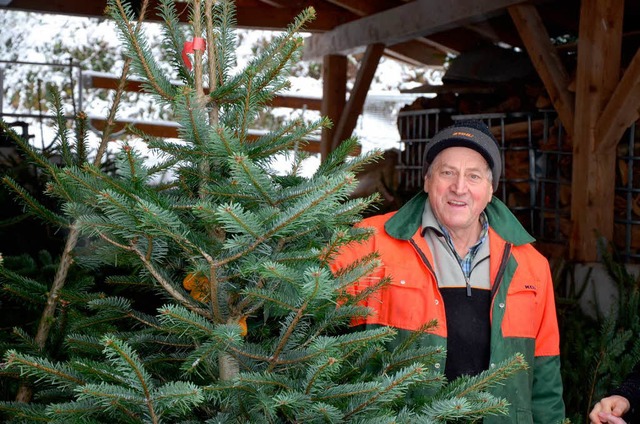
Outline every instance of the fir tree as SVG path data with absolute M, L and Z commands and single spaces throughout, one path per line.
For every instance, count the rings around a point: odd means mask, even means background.
M 368 313 L 342 289 L 367 274 L 378 264 L 373 256 L 333 275 L 328 266 L 334 253 L 344 244 L 368 237 L 368 231 L 352 227 L 375 199 L 347 200 L 355 185 L 354 172 L 377 155 L 351 156 L 358 140 L 345 140 L 309 179 L 300 175 L 300 145 L 329 122 L 325 118 L 311 123 L 295 120 L 266 135 L 254 137 L 249 129 L 257 114 L 287 83 L 287 70 L 298 59 L 302 40 L 297 34 L 314 15 L 313 9 L 303 11 L 291 25 L 239 73 L 234 73 L 234 3 L 229 1 L 190 2 L 191 26 L 185 35 L 172 0 L 160 1 L 166 45 L 173 55 L 174 74 L 167 74 L 149 51 L 145 34 L 134 18 L 145 14 L 146 1 L 136 10 L 118 0 L 110 0 L 108 11 L 123 37 L 132 75 L 139 77 L 158 103 L 171 110 L 180 126 L 180 141 L 160 140 L 138 132 L 148 147 L 163 155 L 160 163 L 151 167 L 133 145 L 125 143 L 116 157 L 116 174 L 105 173 L 98 164 L 77 159 L 83 140 L 68 144 L 64 119 L 58 122 L 65 168 L 42 165 L 52 176 L 46 192 L 62 202 L 64 214 L 54 216 L 26 197 L 49 220 L 72 229 L 71 233 L 85 241 L 83 249 L 73 244 L 76 264 L 94 272 L 112 266 L 120 272 L 106 279 L 112 284 L 136 286 L 139 293 L 155 293 L 163 299 L 154 314 L 139 310 L 129 296 L 95 296 L 86 302 L 65 339 L 65 358 L 48 356 L 45 349 L 9 349 L 4 356 L 6 368 L 35 383 L 32 402 L 5 402 L 0 407 L 13 422 L 148 422 L 271 423 L 284 422 L 441 423 L 450 421 L 473 422 L 488 414 L 508 414 L 508 404 L 488 394 L 487 389 L 527 366 L 520 355 L 474 378 L 463 378 L 448 384 L 435 364 L 443 359 L 444 349 L 420 348 L 412 339 L 390 351 L 385 344 L 395 335 L 392 329 L 348 332 L 350 318 Z M 292 154 L 293 168 L 283 176 L 271 168 L 277 154 Z M 195 50 L 187 63 L 182 57 L 186 38 Z M 411 403 L 404 402 L 409 392 L 419 389 L 422 395 Z M 169 183 L 159 183 L 157 177 L 169 171 L 175 176 Z M 36 161 L 39 154 L 23 142 L 22 148 Z M 424 332 L 438 323 L 426 323 Z M 59 315 L 41 318 L 56 321 Z
M 595 402 L 608 395 L 615 387 L 620 385 L 640 360 L 640 341 L 637 336 L 640 332 L 640 281 L 638 276 L 631 272 L 616 250 L 614 245 L 601 239 L 598 243 L 598 250 L 602 260 L 602 264 L 615 288 L 616 300 L 607 312 L 599 302 L 594 287 L 589 282 L 593 277 L 591 268 L 586 274 L 582 281 L 576 281 L 576 271 L 575 264 L 568 263 L 558 267 L 559 276 L 553 281 L 566 281 L 570 283 L 559 287 L 559 312 L 561 327 L 563 380 L 566 388 L 564 394 L 567 410 L 573 412 L 570 417 L 573 422 L 585 422 Z M 591 296 L 589 314 L 580 305 L 587 304 L 585 296 Z

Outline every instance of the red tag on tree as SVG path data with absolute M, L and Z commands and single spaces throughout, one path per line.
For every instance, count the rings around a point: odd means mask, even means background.
M 204 51 L 206 46 L 206 42 L 204 38 L 196 37 L 192 41 L 185 41 L 182 52 L 182 57 L 185 64 L 190 71 L 192 69 L 192 65 L 190 60 L 188 54 L 193 54 L 197 50 Z

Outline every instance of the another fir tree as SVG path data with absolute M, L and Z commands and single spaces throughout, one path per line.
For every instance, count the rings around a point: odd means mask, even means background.
M 345 140 L 309 179 L 298 174 L 303 155 L 294 154 L 309 136 L 329 123 L 324 119 L 309 123 L 296 120 L 266 135 L 254 138 L 249 129 L 259 111 L 287 84 L 287 67 L 298 59 L 302 41 L 296 34 L 315 13 L 308 9 L 260 55 L 237 74 L 230 73 L 234 63 L 234 2 L 209 0 L 190 2 L 192 28 L 185 38 L 173 0 L 160 1 L 167 47 L 173 54 L 174 75 L 167 75 L 149 52 L 142 27 L 134 22 L 136 12 L 145 15 L 146 2 L 136 11 L 119 0 L 110 0 L 108 11 L 124 39 L 133 75 L 142 78 L 147 91 L 172 111 L 181 128 L 179 143 L 138 134 L 149 148 L 163 155 L 163 162 L 151 167 L 134 147 L 125 143 L 117 157 L 117 172 L 113 176 L 78 158 L 84 139 L 70 143 L 63 118 L 58 121 L 65 167 L 59 168 L 40 162 L 51 178 L 48 193 L 63 202 L 64 217 L 48 212 L 17 188 L 15 192 L 50 221 L 69 227 L 74 238 L 82 235 L 85 246 L 74 246 L 76 263 L 96 273 L 108 266 L 120 271 L 107 282 L 135 286 L 138 294 L 159 293 L 163 299 L 155 314 L 137 310 L 140 300 L 124 296 L 95 296 L 85 305 L 75 297 L 74 322 L 65 338 L 64 358 L 51 356 L 50 344 L 36 344 L 36 349 L 10 349 L 5 354 L 6 368 L 34 382 L 32 402 L 5 402 L 0 407 L 13 422 L 115 423 L 203 422 L 216 423 L 340 422 L 393 423 L 476 421 L 488 414 L 507 414 L 507 405 L 484 390 L 526 366 L 520 356 L 483 374 L 448 384 L 434 364 L 442 360 L 443 349 L 420 349 L 410 341 L 389 352 L 384 344 L 394 336 L 391 329 L 357 332 L 347 331 L 351 317 L 368 313 L 343 291 L 344 287 L 368 274 L 377 264 L 374 256 L 334 276 L 328 266 L 334 253 L 345 244 L 368 236 L 367 231 L 352 228 L 373 199 L 347 200 L 355 185 L 354 171 L 376 156 L 351 157 L 357 140 Z M 293 167 L 287 175 L 278 175 L 271 166 L 277 154 L 293 155 Z M 41 320 L 51 326 L 59 317 L 64 292 L 58 287 L 52 300 L 56 313 Z M 404 402 L 407 392 L 418 387 L 425 395 L 410 404 Z M 182 60 L 186 37 L 194 51 L 193 59 Z M 156 177 L 170 170 L 175 177 L 168 183 L 158 183 Z M 22 141 L 22 148 L 37 162 L 39 153 Z M 5 273 L 4 280 L 20 285 L 20 279 Z

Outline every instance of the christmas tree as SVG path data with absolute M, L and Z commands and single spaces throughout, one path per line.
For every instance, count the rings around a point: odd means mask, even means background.
M 80 113 L 72 143 L 57 95 L 51 101 L 59 115 L 58 136 L 65 167 L 53 166 L 25 141 L 16 139 L 26 154 L 50 176 L 47 193 L 62 204 L 60 214 L 42 207 L 10 179 L 4 181 L 43 218 L 69 230 L 68 240 L 53 284 L 37 287 L 46 299 L 36 336 L 22 334 L 22 343 L 4 352 L 5 370 L 19 375 L 23 382 L 15 402 L 3 402 L 0 408 L 12 422 L 108 422 L 311 423 L 320 422 L 413 423 L 474 422 L 489 414 L 508 414 L 508 404 L 488 393 L 487 389 L 527 366 L 519 355 L 480 375 L 447 383 L 435 364 L 443 360 L 444 348 L 420 348 L 413 338 L 389 351 L 385 345 L 395 335 L 392 329 L 349 332 L 350 319 L 368 313 L 343 289 L 372 271 L 377 264 L 375 255 L 333 274 L 328 266 L 339 247 L 369 236 L 368 230 L 353 227 L 375 198 L 348 200 L 356 182 L 353 173 L 377 155 L 352 156 L 358 140 L 346 139 L 309 178 L 300 175 L 301 146 L 328 122 L 294 120 L 265 135 L 255 137 L 249 130 L 258 113 L 287 85 L 287 68 L 298 60 L 302 39 L 297 35 L 314 14 L 312 8 L 302 12 L 291 26 L 240 71 L 234 74 L 234 5 L 232 1 L 190 1 L 191 24 L 186 34 L 172 0 L 160 1 L 166 47 L 172 54 L 172 72 L 150 54 L 141 22 L 148 3 L 135 9 L 119 0 L 110 0 L 107 11 L 123 38 L 128 62 L 122 75 L 139 77 L 158 103 L 170 109 L 180 129 L 178 141 L 156 139 L 138 131 L 137 136 L 163 159 L 151 166 L 133 144 L 124 143 L 116 157 L 116 172 L 105 172 L 99 161 L 86 161 L 86 118 Z M 84 284 L 67 285 L 72 266 L 97 275 L 108 269 L 107 284 L 134 287 L 127 292 L 103 293 Z M 4 268 L 2 284 L 23 287 L 34 282 Z M 283 153 L 293 158 L 289 173 L 273 171 L 274 158 Z M 50 331 L 54 325 L 64 337 L 63 346 L 52 347 Z M 150 305 L 160 300 L 152 312 L 140 309 L 148 292 Z M 73 324 L 59 327 L 63 308 Z M 159 181 L 158 175 L 173 174 L 171 181 Z M 425 323 L 424 332 L 438 323 Z M 420 391 L 408 402 L 407 395 Z

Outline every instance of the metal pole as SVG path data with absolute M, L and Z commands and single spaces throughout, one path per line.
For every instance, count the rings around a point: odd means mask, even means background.
M 0 67 L 0 119 L 3 115 L 3 111 L 4 95 L 4 69 Z
M 82 68 L 78 66 L 78 78 L 77 76 L 78 84 L 77 82 L 78 90 L 78 109 L 79 111 L 83 111 L 83 92 L 84 84 Z

